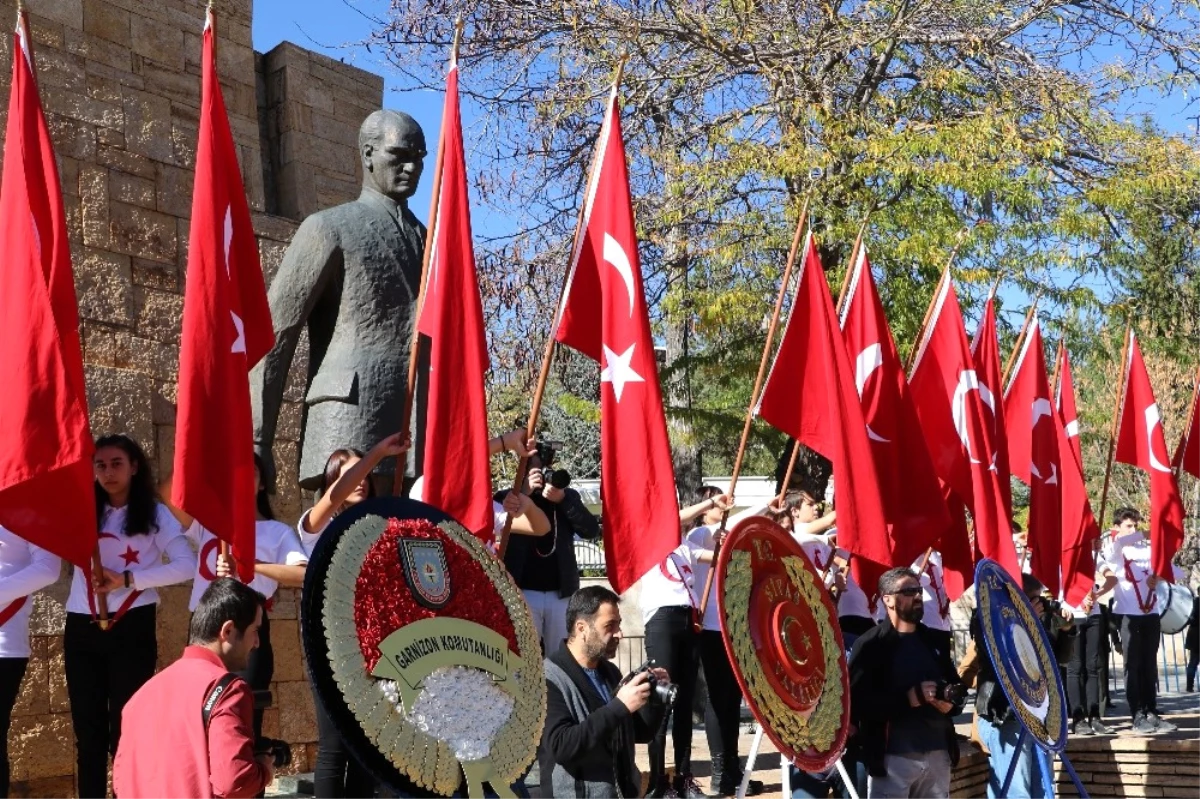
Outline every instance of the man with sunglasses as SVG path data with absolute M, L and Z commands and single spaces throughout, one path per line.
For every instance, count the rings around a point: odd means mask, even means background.
M 965 694 L 947 646 L 922 623 L 924 607 L 921 582 L 910 568 L 894 568 L 881 575 L 878 586 L 888 617 L 859 637 L 849 659 L 852 724 L 869 773 L 868 797 L 948 797 L 951 771 L 959 755 L 952 718 L 962 711 Z

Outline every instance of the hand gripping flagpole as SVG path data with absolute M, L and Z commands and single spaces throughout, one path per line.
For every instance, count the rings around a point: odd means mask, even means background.
M 440 198 L 445 156 L 446 124 L 446 110 L 444 105 L 435 164 L 429 216 L 423 253 L 421 274 L 410 343 L 406 389 L 401 411 L 400 428 L 411 436 L 412 426 L 412 414 L 417 375 L 420 340 L 419 321 L 427 289 L 428 272 L 436 238 L 440 211 Z M 456 21 L 450 60 L 450 70 L 455 70 L 464 26 L 463 18 L 459 17 Z M 401 496 L 406 469 L 397 462 L 393 484 L 393 495 Z
M 592 157 L 587 175 L 585 200 L 580 207 L 573 243 L 571 261 L 565 274 L 551 329 L 548 333 L 538 380 L 532 400 L 530 412 L 525 430 L 530 437 L 534 435 L 538 424 L 543 396 L 555 353 L 557 327 L 570 283 L 574 267 L 578 260 L 584 234 L 585 216 L 594 197 L 594 190 L 599 177 L 596 170 L 608 136 L 611 114 L 607 112 Z M 622 55 L 617 64 L 610 93 L 609 110 L 614 105 L 621 82 L 628 55 Z M 521 456 L 518 462 L 511 491 L 520 493 L 528 472 L 528 456 Z M 502 560 L 507 549 L 512 523 L 512 514 L 507 514 L 498 541 L 497 554 Z
M 1129 378 L 1129 355 L 1132 333 L 1132 322 L 1128 321 L 1125 333 L 1120 365 L 1120 377 L 1116 401 L 1114 417 L 1110 429 L 1110 436 L 1102 494 L 1098 518 L 1098 522 L 1102 525 L 1106 509 L 1111 477 L 1116 441 L 1116 437 L 1122 414 L 1125 397 L 1125 391 Z
M 800 213 L 780 284 L 749 405 L 747 411 L 727 494 L 733 498 L 758 402 L 761 394 L 786 293 L 807 225 L 809 205 L 815 186 L 811 186 L 804 196 Z M 707 608 L 716 571 L 716 562 L 720 552 L 722 536 L 718 535 L 713 554 L 713 563 L 707 575 L 694 625 L 698 631 Z M 728 507 L 723 513 L 718 533 L 726 531 L 729 511 Z

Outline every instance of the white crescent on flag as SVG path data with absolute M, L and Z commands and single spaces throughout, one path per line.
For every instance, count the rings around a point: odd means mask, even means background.
M 629 306 L 629 315 L 632 319 L 634 307 L 634 283 L 632 269 L 628 257 L 620 243 L 607 232 L 604 234 L 603 253 L 603 259 L 613 267 L 620 275 L 625 285 Z
M 962 370 L 952 400 L 952 410 L 955 427 L 972 464 L 983 463 L 973 457 L 966 419 L 966 401 L 968 393 L 973 390 L 978 391 L 982 400 L 994 414 L 995 413 L 994 396 L 988 387 L 979 381 L 976 370 Z M 994 453 L 989 469 L 996 470 L 996 457 Z
M 856 389 L 861 400 L 865 385 L 871 374 L 883 365 L 881 344 L 875 343 L 863 349 L 856 358 Z M 877 434 L 868 423 L 866 427 L 868 436 L 871 440 L 882 443 L 890 443 L 890 440 Z
M 1154 444 L 1155 440 L 1154 433 L 1155 427 L 1161 424 L 1161 418 L 1157 403 L 1148 406 L 1144 411 L 1147 427 L 1147 444 L 1151 468 L 1161 472 L 1171 473 L 1171 469 L 1156 455 Z

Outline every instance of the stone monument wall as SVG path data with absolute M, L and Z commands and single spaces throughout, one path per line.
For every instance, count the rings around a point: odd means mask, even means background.
M 140 441 L 160 472 L 172 464 L 179 346 L 200 91 L 201 36 L 205 3 L 200 0 L 27 0 L 41 94 L 56 148 L 70 229 L 93 433 L 127 432 Z M 251 43 L 252 0 L 217 0 L 218 65 L 268 283 L 299 221 L 308 213 L 357 197 L 360 178 L 356 148 L 357 126 L 382 103 L 383 79 L 285 42 L 266 55 L 255 53 Z M 14 796 L 74 796 L 74 751 L 62 657 L 63 606 L 69 583 L 65 577 L 37 597 L 31 626 L 33 654 L 15 711 L 9 740 Z M 284 590 L 271 617 L 275 657 L 274 707 L 266 712 L 265 733 L 292 743 L 294 771 L 311 771 L 316 737 L 311 698 L 301 662 L 296 620 L 297 592 Z M 280 470 L 276 512 L 285 521 L 296 521 L 301 501 L 296 476 L 305 349 L 302 342 L 277 437 L 276 458 Z M 188 584 L 163 590 L 158 621 L 160 668 L 177 658 L 186 640 Z M 7 109 L 12 37 L 0 37 L 0 109 Z M 0 20 L 15 21 L 15 0 L 0 0 Z M 351 13 L 331 3 L 330 13 Z

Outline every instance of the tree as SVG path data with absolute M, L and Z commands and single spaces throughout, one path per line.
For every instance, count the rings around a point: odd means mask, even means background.
M 857 229 L 869 213 L 868 241 L 891 323 L 903 350 L 913 342 L 946 252 L 968 230 L 956 271 L 969 307 L 998 275 L 1029 293 L 1039 290 L 1061 329 L 1078 332 L 1079 316 L 1110 321 L 1121 300 L 1138 290 L 1152 317 L 1180 319 L 1187 311 L 1156 312 L 1177 302 L 1176 279 L 1197 270 L 1195 247 L 1171 251 L 1163 240 L 1194 224 L 1200 162 L 1194 146 L 1147 123 L 1121 120 L 1122 103 L 1148 87 L 1189 87 L 1197 81 L 1199 11 L 1191 0 L 1061 2 L 1057 0 L 886 0 L 834 3 L 805 0 L 482 0 L 465 5 L 447 0 L 395 0 L 374 36 L 411 88 L 437 89 L 455 17 L 464 13 L 463 91 L 481 115 L 470 134 L 480 196 L 511 222 L 485 244 L 486 292 L 495 308 L 535 307 L 541 314 L 496 314 L 493 349 L 507 353 L 497 380 L 528 390 L 565 265 L 601 107 L 618 58 L 628 57 L 622 87 L 627 145 L 652 313 L 667 350 L 664 377 L 681 484 L 729 468 L 798 206 L 808 192 L 826 266 L 836 282 Z M 763 430 L 750 451 L 746 469 L 769 474 L 783 439 Z M 1090 277 L 1107 277 L 1113 296 L 1098 296 Z

